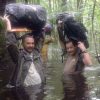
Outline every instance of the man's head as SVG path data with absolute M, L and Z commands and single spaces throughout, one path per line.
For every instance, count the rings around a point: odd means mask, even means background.
M 33 36 L 29 35 L 24 35 L 22 39 L 22 43 L 25 50 L 30 53 L 33 51 L 35 45 L 34 41 L 35 43 Z
M 68 54 L 72 56 L 74 56 L 76 54 L 77 50 L 78 46 L 77 48 L 78 43 L 74 41 L 70 40 L 68 40 L 67 42 L 66 40 L 66 45 L 65 46 Z

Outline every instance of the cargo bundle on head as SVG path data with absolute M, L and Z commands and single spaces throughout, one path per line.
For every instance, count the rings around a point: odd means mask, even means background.
M 73 39 L 78 42 L 79 41 L 83 42 L 86 48 L 90 47 L 89 46 L 86 34 L 87 34 L 87 31 L 84 25 L 81 23 L 75 20 L 73 16 L 71 14 L 65 13 L 61 13 L 63 14 L 59 14 L 57 17 L 57 27 L 58 25 L 57 29 L 59 34 L 60 41 L 61 39 L 63 43 L 65 42 L 67 38 L 70 39 L 70 38 Z
M 11 22 L 12 27 L 14 28 L 21 27 L 25 27 L 33 31 L 36 31 L 31 33 L 34 33 L 33 34 L 33 35 L 37 35 L 41 33 L 42 29 L 44 26 L 46 22 L 47 18 L 47 16 L 45 8 L 41 7 L 43 6 L 37 5 L 33 5 L 21 4 L 17 3 L 14 3 L 6 5 L 5 12 L 6 15 L 8 15 Z M 34 34 L 35 32 L 36 33 L 37 31 L 37 34 Z

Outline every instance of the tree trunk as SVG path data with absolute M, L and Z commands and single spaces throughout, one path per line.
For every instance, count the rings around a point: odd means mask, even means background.
M 100 60 L 98 54 L 99 54 L 98 51 L 96 41 L 96 33 L 94 29 L 94 22 L 95 10 L 96 4 L 96 0 L 94 0 L 93 10 L 92 15 L 92 29 L 93 37 L 95 48 L 97 59 L 100 64 Z
M 0 16 L 3 16 L 4 15 L 5 5 L 9 3 L 16 2 L 16 0 L 0 0 Z
M 6 0 L 0 0 L 0 16 L 3 16 L 4 11 L 6 3 Z
M 62 6 L 66 5 L 67 0 L 62 0 Z
M 79 20 L 77 21 L 83 22 L 83 14 L 81 10 L 82 9 L 83 1 L 84 0 L 77 0 L 77 9 L 80 13 L 80 14 L 77 19 Z

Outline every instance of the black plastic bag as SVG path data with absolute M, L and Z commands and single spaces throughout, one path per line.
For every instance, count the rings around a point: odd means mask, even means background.
M 89 46 L 89 45 L 86 34 L 87 32 L 87 31 L 84 25 L 81 23 L 75 20 L 73 16 L 71 14 L 65 13 L 61 13 L 63 14 L 59 14 L 57 18 L 57 25 L 59 21 L 62 21 L 63 25 L 62 23 L 63 26 L 61 31 L 57 31 L 61 33 L 59 33 L 63 38 L 64 41 L 66 37 L 68 38 L 72 38 L 76 40 L 78 41 L 76 42 L 80 41 L 84 43 L 86 48 L 90 47 Z
M 34 31 L 35 29 L 35 31 L 40 30 L 43 28 L 46 22 L 46 10 L 42 7 L 39 5 L 30 5 L 15 3 L 10 4 L 6 5 L 5 12 L 6 15 L 9 15 L 9 18 L 11 22 L 13 28 L 14 27 L 25 27 Z

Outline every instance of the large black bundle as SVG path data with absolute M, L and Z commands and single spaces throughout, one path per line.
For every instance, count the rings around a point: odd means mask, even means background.
M 60 30 L 60 35 L 62 35 L 62 36 L 64 39 L 67 35 L 67 38 L 70 38 L 76 40 L 77 42 L 80 41 L 82 41 L 85 45 L 87 49 L 89 46 L 86 34 L 87 32 L 87 31 L 83 24 L 75 20 L 73 16 L 67 13 L 63 13 L 65 14 L 60 14 L 57 18 L 57 22 L 60 21 L 64 22 L 63 23 L 63 25 L 62 23 L 63 27 L 62 31 L 63 31 L 64 31 L 64 34 L 63 32 L 61 34 L 61 32 Z
M 9 18 L 11 22 L 13 28 L 14 27 L 25 27 L 32 30 L 37 30 L 35 31 L 40 30 L 44 27 L 44 26 L 46 22 L 46 10 L 42 7 L 39 5 L 29 5 L 14 3 L 6 5 L 5 14 L 9 15 Z

